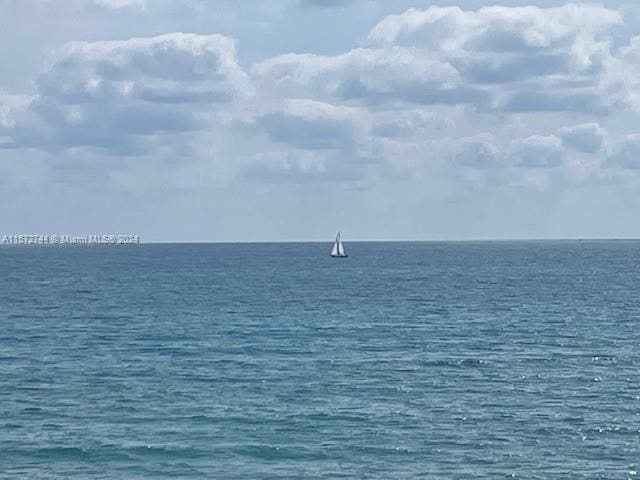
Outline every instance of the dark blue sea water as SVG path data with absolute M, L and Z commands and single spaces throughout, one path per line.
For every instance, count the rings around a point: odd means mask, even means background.
M 309 478 L 407 479 L 420 478 L 624 479 L 637 477 L 640 470 L 640 242 L 564 242 L 424 243 L 350 243 L 348 259 L 329 259 L 330 244 L 79 246 L 1 246 L 0 250 L 0 478 L 122 479 L 205 478 L 224 479 Z

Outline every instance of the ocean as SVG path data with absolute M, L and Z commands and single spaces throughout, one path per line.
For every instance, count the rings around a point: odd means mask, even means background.
M 330 259 L 331 243 L 251 244 L 150 244 L 123 246 L 2 246 L 0 255 L 0 478 L 23 479 L 473 479 L 636 479 L 640 470 L 640 241 L 452 242 L 448 243 L 346 243 L 349 259 Z

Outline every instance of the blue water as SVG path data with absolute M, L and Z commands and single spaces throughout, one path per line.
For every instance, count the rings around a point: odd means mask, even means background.
M 234 479 L 290 478 L 430 479 L 507 478 L 538 479 L 560 478 L 621 479 L 637 477 L 640 470 L 640 242 L 350 243 L 348 259 L 329 259 L 329 244 L 77 246 L 5 246 L 0 249 L 0 478 L 127 479 L 197 478 Z

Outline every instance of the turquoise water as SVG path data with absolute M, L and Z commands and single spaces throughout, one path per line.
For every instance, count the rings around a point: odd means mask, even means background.
M 331 260 L 328 255 L 330 244 L 164 245 L 69 247 L 8 246 L 0 248 L 0 478 L 131 479 L 192 478 L 241 479 L 284 478 L 448 479 L 495 478 L 547 479 L 552 478 L 624 479 L 637 477 L 640 470 L 640 242 L 349 243 L 349 259 Z

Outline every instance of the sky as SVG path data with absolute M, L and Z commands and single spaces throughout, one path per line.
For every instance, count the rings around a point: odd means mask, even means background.
M 72 235 L 137 234 L 144 241 L 294 241 L 331 240 L 339 229 L 346 240 L 443 240 L 640 237 L 640 3 L 627 1 L 587 2 L 530 1 L 281 0 L 0 0 L 0 195 L 0 235 Z

